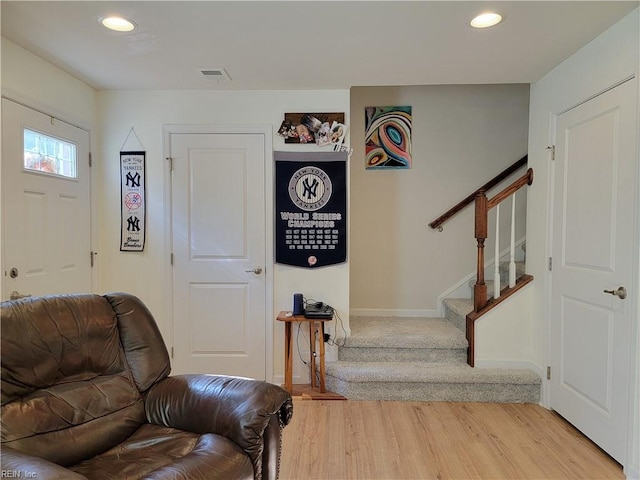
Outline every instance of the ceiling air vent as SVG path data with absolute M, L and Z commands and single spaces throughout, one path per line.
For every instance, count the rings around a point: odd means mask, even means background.
M 225 69 L 221 68 L 207 68 L 205 69 L 201 69 L 200 71 L 204 78 L 215 81 L 219 83 L 226 82 L 230 82 L 231 79 Z

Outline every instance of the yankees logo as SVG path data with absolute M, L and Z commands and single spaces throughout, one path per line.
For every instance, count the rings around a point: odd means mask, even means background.
M 134 210 L 139 208 L 142 204 L 142 198 L 140 194 L 133 192 L 129 192 L 125 197 L 124 202 L 126 207 L 130 210 Z
M 131 172 L 127 172 L 126 175 L 126 186 L 136 187 L 140 187 L 140 181 L 141 177 L 139 173 L 132 174 Z
M 318 210 L 327 204 L 332 194 L 332 184 L 330 178 L 322 169 L 312 166 L 301 168 L 292 175 L 288 187 L 289 195 L 293 203 L 301 209 L 308 211 L 314 211 Z
M 127 220 L 127 231 L 133 231 L 138 232 L 141 230 L 140 223 L 140 218 L 132 216 L 130 216 Z

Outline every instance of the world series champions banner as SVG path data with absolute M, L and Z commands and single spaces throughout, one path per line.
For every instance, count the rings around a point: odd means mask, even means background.
M 145 213 L 146 209 L 145 196 L 145 151 L 120 151 L 121 175 L 121 240 L 120 251 L 143 251 L 145 242 Z
M 347 244 L 347 201 L 346 182 L 347 152 L 274 152 L 276 189 L 275 198 L 275 227 L 276 263 L 308 268 L 314 268 L 342 263 L 346 261 Z

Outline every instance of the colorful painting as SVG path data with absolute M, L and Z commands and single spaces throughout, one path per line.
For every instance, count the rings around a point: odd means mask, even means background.
M 365 107 L 365 157 L 367 169 L 410 169 L 412 162 L 411 151 L 412 106 L 393 106 L 391 107 Z

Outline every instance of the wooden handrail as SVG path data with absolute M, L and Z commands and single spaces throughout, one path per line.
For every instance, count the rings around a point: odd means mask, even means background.
M 506 169 L 497 175 L 485 184 L 476 190 L 464 199 L 441 215 L 432 222 L 428 224 L 430 228 L 442 231 L 441 225 L 455 215 L 464 208 L 475 201 L 476 197 L 480 191 L 487 191 L 507 178 L 516 171 L 527 164 L 528 159 L 528 155 L 524 155 L 524 156 Z
M 468 341 L 467 362 L 470 366 L 474 366 L 475 321 L 483 314 L 500 303 L 533 280 L 533 276 L 525 275 L 517 280 L 514 286 L 501 289 L 499 298 L 487 299 L 487 287 L 484 280 L 484 244 L 488 234 L 488 211 L 526 185 L 531 185 L 533 181 L 533 169 L 529 168 L 526 173 L 489 200 L 486 196 L 485 190 L 481 189 L 477 194 L 475 200 L 475 236 L 477 243 L 477 270 L 476 283 L 474 287 L 474 310 L 466 318 L 466 337 Z M 495 262 L 500 261 L 496 257 Z
M 497 194 L 493 197 L 487 202 L 487 210 L 489 210 L 497 205 L 510 196 L 526 184 L 530 186 L 533 182 L 533 169 L 529 168 L 526 173 L 526 174 L 519 178 L 510 185 Z

